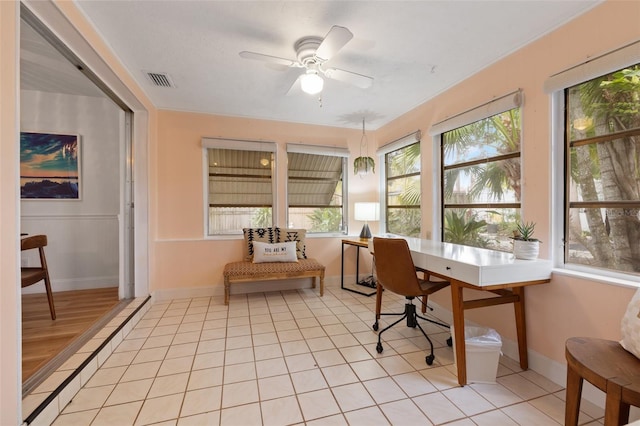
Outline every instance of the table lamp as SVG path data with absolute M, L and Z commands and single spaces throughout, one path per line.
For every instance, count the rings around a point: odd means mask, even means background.
M 372 236 L 368 225 L 368 221 L 375 221 L 379 220 L 379 203 L 373 202 L 356 202 L 354 206 L 354 219 L 358 221 L 364 221 L 365 223 L 362 229 L 360 234 L 360 238 L 364 239 L 368 239 Z

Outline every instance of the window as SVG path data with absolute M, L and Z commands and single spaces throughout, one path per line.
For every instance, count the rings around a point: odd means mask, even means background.
M 205 149 L 205 162 L 207 181 L 205 186 L 207 206 L 206 211 L 208 235 L 241 234 L 244 227 L 268 227 L 273 225 L 274 188 L 275 182 L 273 175 L 275 156 L 275 144 L 270 142 L 252 142 L 205 138 L 202 143 Z
M 420 237 L 421 233 L 421 150 L 420 143 L 421 133 L 418 131 L 386 144 L 378 149 L 377 154 L 384 163 L 383 173 L 384 177 L 383 211 L 385 232 L 405 236 Z
M 420 208 L 421 196 L 420 173 L 421 169 L 420 154 L 420 142 L 407 146 L 385 154 L 386 198 L 385 202 L 386 208 L 386 228 L 389 233 L 413 237 L 420 237 L 421 227 L 421 215 Z
M 347 204 L 346 196 L 343 192 L 348 153 L 347 149 L 307 145 L 287 144 L 288 164 L 288 183 L 287 187 L 288 203 L 288 214 L 287 223 L 290 228 L 304 228 L 309 233 L 347 233 L 345 208 Z
M 458 116 L 455 128 L 449 123 L 448 128 L 441 133 L 441 213 L 442 241 L 511 252 L 513 231 L 520 218 L 521 184 L 520 154 L 521 132 L 521 118 L 519 105 L 521 98 L 517 91 L 514 97 L 508 96 L 466 113 L 467 117 Z M 476 119 L 462 124 L 469 116 Z
M 564 121 L 565 137 L 565 164 L 564 264 L 580 265 L 618 272 L 640 274 L 640 64 L 635 64 L 564 89 L 565 115 Z

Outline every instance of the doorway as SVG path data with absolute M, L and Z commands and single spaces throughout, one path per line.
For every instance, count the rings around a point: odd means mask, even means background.
M 21 9 L 20 60 L 20 131 L 48 135 L 53 139 L 58 135 L 74 135 L 77 141 L 78 196 L 70 199 L 50 198 L 22 198 L 20 207 L 21 233 L 47 235 L 49 243 L 46 253 L 57 307 L 57 317 L 54 321 L 38 313 L 43 286 L 35 285 L 25 289 L 22 296 L 23 376 L 23 397 L 44 381 L 51 372 L 61 365 L 85 342 L 98 332 L 101 325 L 118 313 L 134 295 L 133 235 L 133 167 L 132 130 L 133 112 L 118 98 L 41 22 L 23 5 Z M 29 266 L 32 259 L 23 255 L 22 266 Z M 21 173 L 21 186 L 29 178 Z M 21 155 L 21 163 L 27 163 L 27 156 Z

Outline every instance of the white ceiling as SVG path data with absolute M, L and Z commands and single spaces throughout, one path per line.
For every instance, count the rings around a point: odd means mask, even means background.
M 354 128 L 359 128 L 365 116 L 368 130 L 378 128 L 505 56 L 556 28 L 598 4 L 601 0 L 497 1 L 145 1 L 114 1 L 74 0 L 158 108 Z M 333 25 L 346 26 L 355 36 L 326 65 L 374 77 L 373 87 L 364 90 L 327 78 L 321 98 L 299 92 L 287 95 L 289 88 L 302 71 L 298 68 L 286 68 L 241 58 L 238 52 L 246 50 L 295 60 L 294 42 L 305 36 L 324 37 Z M 145 72 L 168 73 L 176 88 L 153 87 Z

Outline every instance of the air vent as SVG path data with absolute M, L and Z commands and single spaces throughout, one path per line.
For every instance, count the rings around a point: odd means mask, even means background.
M 145 72 L 148 78 L 154 86 L 161 87 L 175 87 L 169 75 L 165 73 Z

